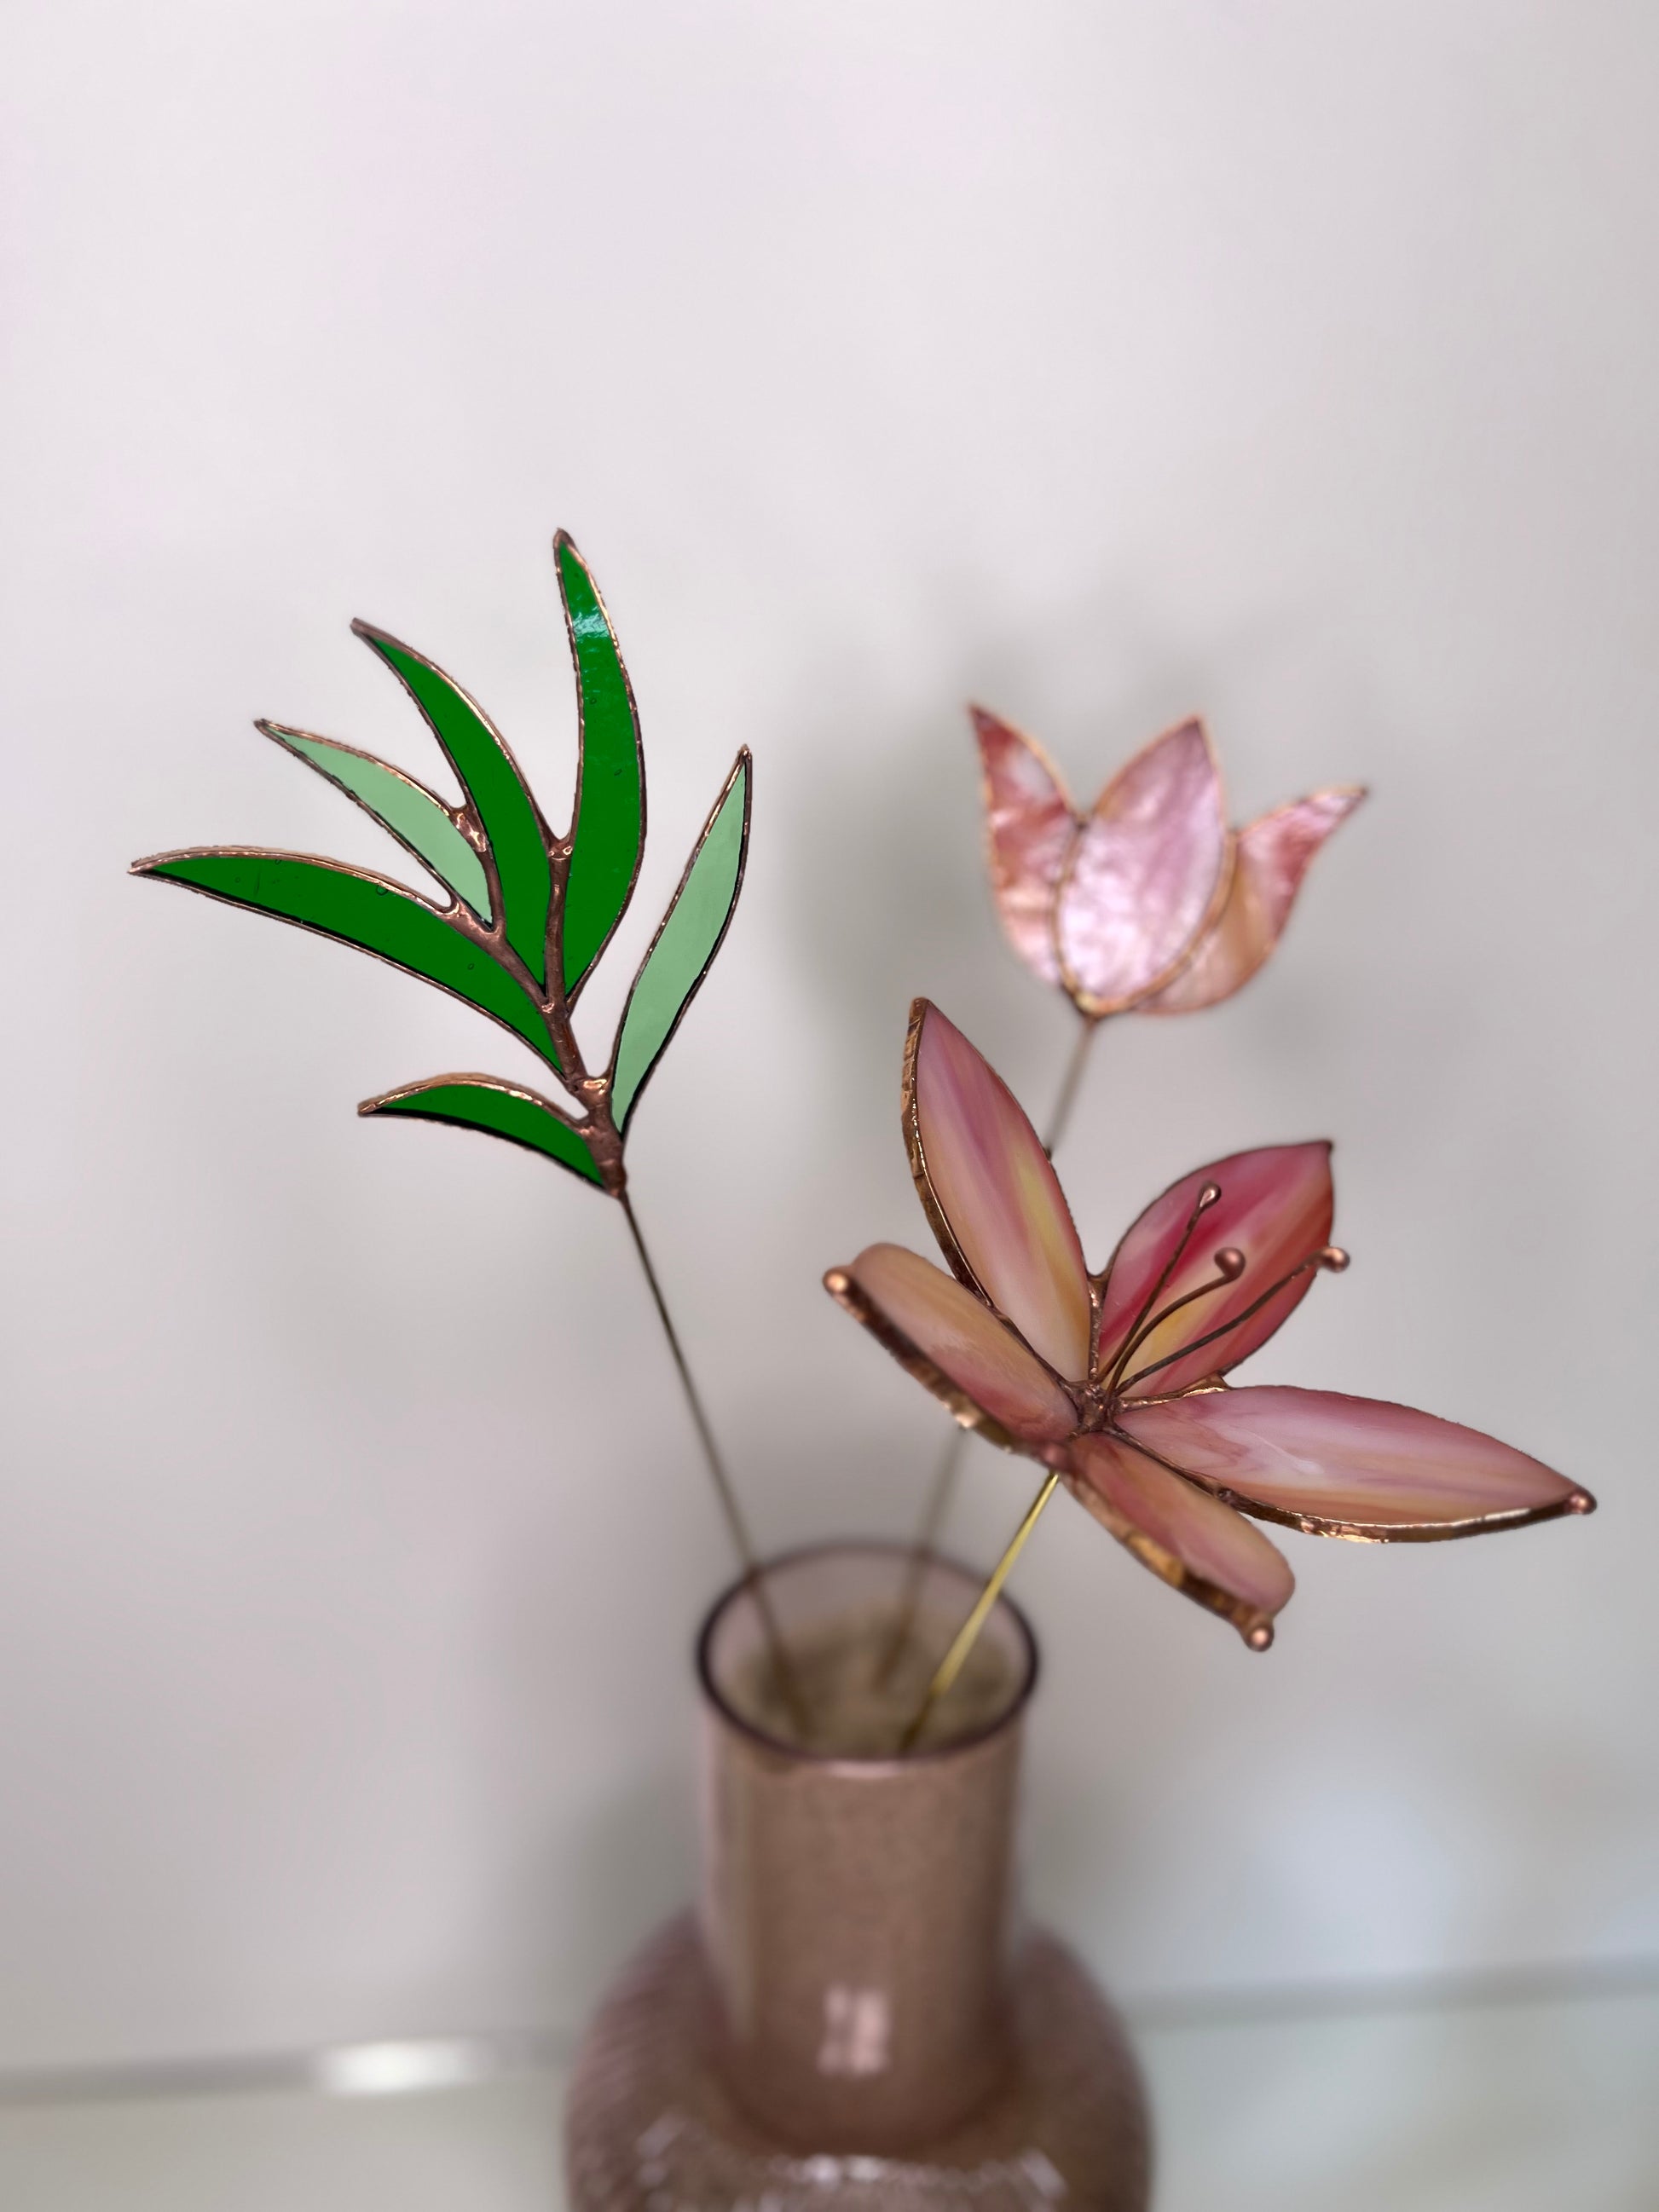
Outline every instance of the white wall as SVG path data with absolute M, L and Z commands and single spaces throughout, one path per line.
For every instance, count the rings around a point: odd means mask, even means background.
M 4 76 L 7 886 L 3 1478 L 0 1478 L 0 2065 L 572 2018 L 689 1877 L 687 1638 L 727 1561 L 618 1218 L 550 1168 L 453 1132 L 359 1123 L 360 1096 L 450 1066 L 518 1066 L 512 1045 L 453 1005 L 339 949 L 124 878 L 134 854 L 222 837 L 385 859 L 376 831 L 248 727 L 267 713 L 425 765 L 419 725 L 344 625 L 361 612 L 433 653 L 489 702 L 557 805 L 572 766 L 573 704 L 546 540 L 574 528 L 617 615 L 646 714 L 653 836 L 627 942 L 639 950 L 738 743 L 758 759 L 753 869 L 733 938 L 635 1126 L 635 1193 L 765 1539 L 908 1525 L 941 1417 L 823 1298 L 818 1273 L 877 1234 L 923 1238 L 895 1124 L 903 1006 L 933 992 L 1040 1106 L 1069 1042 L 1067 1018 L 1004 953 L 979 880 L 968 695 L 1043 732 L 1085 791 L 1134 743 L 1195 704 L 1212 716 L 1242 814 L 1327 779 L 1370 778 L 1376 796 L 1324 859 L 1277 966 L 1224 1012 L 1109 1030 L 1063 1163 L 1092 1255 L 1174 1173 L 1252 1140 L 1334 1133 L 1351 1275 L 1322 1287 L 1258 1373 L 1400 1397 L 1498 1430 L 1601 1492 L 1600 1516 L 1482 1544 L 1380 1550 L 1292 1541 L 1303 1588 L 1267 1660 L 1153 1585 L 1068 1506 L 1019 1571 L 1047 1645 L 1029 1849 L 1034 1896 L 1129 1990 L 1659 1948 L 1650 1419 L 1659 457 L 1654 11 L 1608 0 L 800 7 L 42 0 L 12 9 Z M 988 1556 L 1024 1501 L 1027 1478 L 979 1449 L 960 1540 Z

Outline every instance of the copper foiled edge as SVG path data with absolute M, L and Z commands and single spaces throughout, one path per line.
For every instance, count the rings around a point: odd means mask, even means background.
M 908 1162 L 924 1213 L 954 1277 L 989 1306 L 993 1304 L 963 1255 L 933 1189 L 921 1137 L 917 1103 L 916 1067 L 922 1030 L 928 1012 L 935 1011 L 930 1000 L 920 996 L 911 1001 L 902 1059 L 902 1121 Z
M 1030 1445 L 1008 1430 L 951 1379 L 866 1297 L 854 1279 L 844 1269 L 830 1268 L 823 1278 L 824 1287 L 847 1313 L 860 1322 L 905 1370 L 944 1403 L 963 1428 L 977 1432 L 999 1447 L 1030 1458 L 1038 1456 Z
M 1171 1468 L 1213 1497 L 1249 1516 L 1312 1535 L 1364 1543 L 1435 1542 L 1510 1530 L 1568 1516 L 1585 1516 L 1597 1510 L 1597 1499 L 1579 1486 L 1557 1502 L 1449 1522 L 1378 1524 L 1302 1513 L 1256 1499 L 1231 1487 Z
M 1249 1649 L 1261 1653 L 1271 1647 L 1275 1635 L 1273 1618 L 1188 1568 L 1179 1559 L 1116 1510 L 1083 1479 L 1062 1469 L 1066 1486 L 1082 1506 L 1145 1566 L 1171 1589 L 1234 1626 Z

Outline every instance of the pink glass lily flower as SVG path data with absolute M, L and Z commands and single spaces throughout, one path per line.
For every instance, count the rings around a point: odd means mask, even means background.
M 830 1292 L 969 1427 L 1060 1474 L 1074 1496 L 1154 1574 L 1234 1624 L 1252 1648 L 1265 1649 L 1294 1584 L 1290 1564 L 1247 1516 L 1316 1534 L 1376 1541 L 1426 1540 L 1471 1534 L 1594 1510 L 1589 1494 L 1535 1460 L 1474 1430 L 1395 1404 L 1292 1387 L 1231 1388 L 1224 1378 L 1288 1319 L 1321 1270 L 1340 1270 L 1347 1258 L 1328 1242 L 1334 1208 L 1327 1142 L 1247 1151 L 1196 1170 L 1164 1192 L 1131 1226 L 1103 1272 L 1091 1273 L 1054 1167 L 1013 1095 L 963 1035 L 925 1000 L 913 1005 L 903 1073 L 903 1125 L 916 1188 L 951 1273 L 901 1247 L 878 1243 L 824 1278 Z
M 1008 724 L 977 706 L 971 710 L 981 757 L 988 869 L 1001 921 L 1016 950 L 1043 980 L 1061 986 L 1091 1021 L 1126 1011 L 1169 1014 L 1200 1010 L 1230 997 L 1255 974 L 1275 949 L 1308 868 L 1323 842 L 1365 795 L 1363 786 L 1333 787 L 1276 809 L 1238 831 L 1228 828 L 1219 769 L 1203 724 L 1191 719 L 1153 740 L 1115 773 L 1086 816 L 1078 810 L 1042 747 Z

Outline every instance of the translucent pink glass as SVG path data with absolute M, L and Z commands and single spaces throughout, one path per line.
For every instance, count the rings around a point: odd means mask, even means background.
M 740 1585 L 715 1606 L 699 1646 L 703 1702 L 703 1874 L 700 1906 L 660 1930 L 624 1972 L 588 2033 L 574 2080 L 566 2130 L 571 2196 L 578 2212 L 690 2212 L 690 2207 L 974 2206 L 993 2212 L 1060 2203 L 1088 2212 L 1142 2212 L 1147 2200 L 1147 2119 L 1136 2069 L 1115 2016 L 1080 1966 L 1058 1942 L 1018 1918 L 1012 1877 L 1023 1714 L 1036 1674 L 1036 1650 L 1022 1614 L 1003 1602 L 985 1631 L 1002 1675 L 988 1708 L 957 1738 L 906 1759 L 817 1755 L 781 1742 L 745 1716 L 744 1681 L 763 1656 L 754 1601 Z M 843 1546 L 794 1555 L 768 1570 L 768 1589 L 786 1640 L 899 1605 L 908 1555 L 887 1546 Z M 976 1577 L 934 1560 L 920 1591 L 921 1633 L 942 1644 L 975 1595 Z

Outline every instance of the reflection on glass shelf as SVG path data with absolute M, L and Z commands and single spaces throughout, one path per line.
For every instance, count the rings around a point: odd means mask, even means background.
M 1159 2133 L 1158 2212 L 1647 2212 L 1659 2199 L 1659 1971 L 1610 1967 L 1595 1973 L 1498 1976 L 1476 1984 L 1196 1997 L 1139 2007 L 1135 2037 L 1150 2078 Z M 0 2080 L 0 2204 L 17 2212 L 556 2212 L 561 2203 L 558 2113 L 562 2069 L 548 2039 L 520 2038 L 364 2044 L 297 2057 Z

